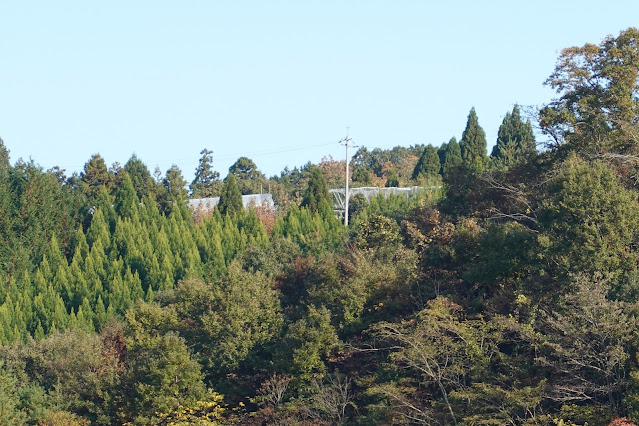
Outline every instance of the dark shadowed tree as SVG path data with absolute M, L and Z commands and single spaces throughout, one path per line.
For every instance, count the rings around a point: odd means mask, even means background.
M 328 185 L 320 168 L 313 167 L 311 171 L 309 183 L 301 204 L 302 207 L 307 207 L 312 212 L 318 212 L 324 214 L 331 214 L 332 212 L 330 197 L 328 190 Z

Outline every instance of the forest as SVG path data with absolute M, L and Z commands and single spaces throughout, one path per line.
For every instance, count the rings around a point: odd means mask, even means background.
M 635 424 L 639 417 L 639 29 L 629 28 L 598 43 L 564 49 L 546 83 L 557 96 L 535 112 L 516 105 L 504 115 L 492 153 L 474 107 L 460 136 L 442 144 L 356 151 L 349 164 L 353 186 L 421 186 L 418 196 L 352 197 L 349 228 L 335 215 L 328 189 L 343 187 L 345 162 L 328 158 L 266 178 L 250 158 L 239 157 L 223 180 L 213 166 L 214 152 L 204 148 L 192 183 L 186 182 L 178 166 L 153 172 L 134 154 L 125 165 L 107 165 L 99 154 L 92 155 L 81 172 L 68 176 L 58 166 L 46 171 L 32 160 L 11 162 L 9 148 L 0 139 L 0 424 L 7 425 L 569 425 Z M 260 192 L 269 187 L 277 206 L 243 208 L 241 195 Z M 213 209 L 188 209 L 186 199 L 218 196 L 221 202 Z

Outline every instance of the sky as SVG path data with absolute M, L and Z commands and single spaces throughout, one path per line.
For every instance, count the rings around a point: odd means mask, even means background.
M 561 49 L 596 42 L 638 23 L 639 1 L 577 1 L 428 1 L 424 0 L 188 1 L 23 1 L 3 0 L 0 7 L 0 134 L 13 162 L 31 159 L 46 169 L 59 165 L 69 175 L 80 171 L 92 155 L 98 153 L 109 163 L 125 163 L 135 153 L 153 173 L 156 165 L 164 172 L 175 163 L 191 181 L 203 148 L 213 151 L 214 168 L 224 177 L 239 156 L 250 157 L 267 176 L 279 175 L 284 168 L 319 162 L 326 155 L 342 161 L 346 151 L 338 142 L 349 132 L 353 144 L 371 149 L 420 144 L 440 145 L 453 137 L 461 138 L 470 109 L 474 106 L 491 150 L 504 115 L 516 105 L 540 107 L 557 95 L 542 84 L 552 72 Z

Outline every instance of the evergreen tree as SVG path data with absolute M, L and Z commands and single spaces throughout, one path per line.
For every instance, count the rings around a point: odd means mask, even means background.
M 317 167 L 313 167 L 311 170 L 310 179 L 301 204 L 301 207 L 307 207 L 310 212 L 315 213 L 319 213 L 324 216 L 332 215 L 331 199 L 330 196 L 327 183 L 321 170 Z
M 113 177 L 109 172 L 103 158 L 98 154 L 94 154 L 85 165 L 83 171 L 80 175 L 81 182 L 80 184 L 84 194 L 90 199 L 95 200 L 98 196 L 101 187 L 105 187 L 110 194 L 113 187 Z
M 460 143 L 461 155 L 464 166 L 473 172 L 480 173 L 484 171 L 487 163 L 487 147 L 486 136 L 484 131 L 479 124 L 476 112 L 473 106 L 469 114 L 466 127 L 463 133 Z
M 224 181 L 218 206 L 218 209 L 222 215 L 235 215 L 240 214 L 244 211 L 241 194 L 237 184 L 237 181 L 234 174 L 230 173 L 229 174 Z
M 124 172 L 122 183 L 115 196 L 114 208 L 119 217 L 133 219 L 138 217 L 138 210 L 139 200 L 133 185 L 133 183 L 128 173 Z
M 388 173 L 386 182 L 385 187 L 400 187 L 400 182 L 398 173 L 393 169 L 391 169 Z
M 0 270 L 7 271 L 10 262 L 11 252 L 10 247 L 16 244 L 15 239 L 16 237 L 13 230 L 15 221 L 13 202 L 14 198 L 12 194 L 10 177 L 11 173 L 11 167 L 9 163 L 9 153 L 0 137 Z
M 493 148 L 491 156 L 500 160 L 506 167 L 514 163 L 528 157 L 536 152 L 536 145 L 532 127 L 529 119 L 525 124 L 521 118 L 519 108 L 516 104 L 513 109 L 512 113 L 507 113 L 499 129 L 497 143 Z
M 449 177 L 451 173 L 454 169 L 462 164 L 462 160 L 461 151 L 460 147 L 455 137 L 452 137 L 447 145 L 445 153 L 445 157 L 442 168 L 442 174 L 445 179 Z
M 174 165 L 169 169 L 167 171 L 165 177 L 162 181 L 162 186 L 160 189 L 158 199 L 162 211 L 167 214 L 172 210 L 172 204 L 175 202 L 182 202 L 188 198 L 188 193 L 186 189 L 186 182 L 183 177 L 182 173 L 178 166 Z
M 219 172 L 213 170 L 213 152 L 205 148 L 200 153 L 202 156 L 199 161 L 198 166 L 196 170 L 194 179 L 190 186 L 191 194 L 191 198 L 204 198 L 213 197 L 219 189 Z
M 168 194 L 168 199 L 179 200 L 185 200 L 188 194 L 186 188 L 186 182 L 183 177 L 182 173 L 180 169 L 177 165 L 173 165 L 170 169 L 167 170 L 166 175 L 163 181 L 163 185 L 165 189 Z
M 424 150 L 413 172 L 412 177 L 413 180 L 417 180 L 421 177 L 433 177 L 439 174 L 441 167 L 440 159 L 436 148 L 429 144 Z
M 133 154 L 131 158 L 128 160 L 123 169 L 129 176 L 136 193 L 139 200 L 142 200 L 155 193 L 155 184 L 151 175 L 146 165 L 134 154 Z
M 260 189 L 260 184 L 264 183 L 265 179 L 264 175 L 259 171 L 255 163 L 250 159 L 246 157 L 240 157 L 229 169 L 229 174 L 233 174 L 236 178 L 238 187 L 243 195 L 258 193 Z

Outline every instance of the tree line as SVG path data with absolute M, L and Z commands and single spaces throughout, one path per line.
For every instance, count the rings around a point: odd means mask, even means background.
M 248 424 L 606 425 L 617 417 L 639 420 L 639 373 L 637 321 L 639 310 L 639 228 L 637 116 L 639 109 L 639 31 L 632 27 L 599 43 L 564 49 L 546 85 L 557 90 L 557 97 L 539 110 L 536 119 L 549 141 L 538 151 L 530 120 L 524 120 L 517 105 L 505 116 L 491 156 L 474 108 L 460 137 L 439 146 L 358 150 L 350 163 L 356 185 L 417 185 L 432 188 L 411 199 L 398 196 L 351 200 L 353 222 L 347 230 L 333 214 L 328 188 L 338 184 L 344 164 L 329 158 L 266 178 L 249 158 L 239 158 L 223 181 L 213 169 L 213 153 L 205 149 L 189 189 L 178 167 L 152 174 L 135 155 L 122 168 L 94 154 L 80 173 L 67 178 L 58 167 L 45 171 L 33 162 L 10 163 L 8 150 L 0 143 L 0 386 L 0 424 L 78 425 L 95 424 Z M 241 195 L 270 182 L 278 209 L 242 208 Z M 220 195 L 220 204 L 212 211 L 189 211 L 186 198 Z

